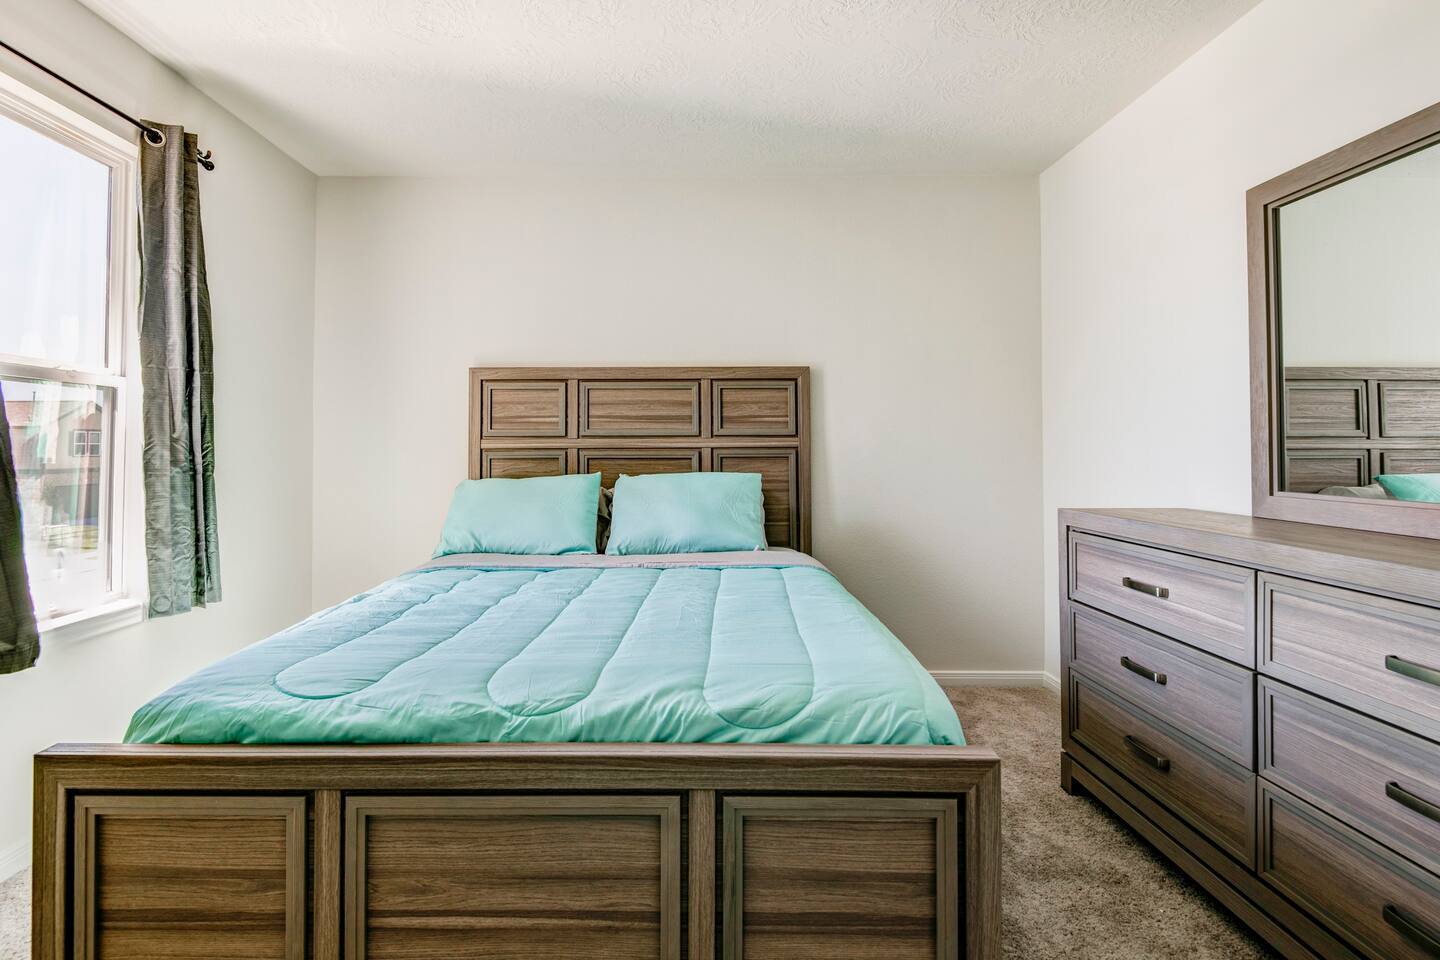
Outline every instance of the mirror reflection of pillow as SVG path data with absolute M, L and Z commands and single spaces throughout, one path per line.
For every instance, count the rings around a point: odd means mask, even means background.
M 1428 474 L 1388 474 L 1377 476 L 1377 481 L 1390 495 L 1398 499 L 1415 502 L 1440 503 L 1440 473 Z
M 1363 486 L 1331 486 L 1318 491 L 1319 495 L 1326 496 L 1336 496 L 1356 498 L 1386 500 L 1393 498 L 1378 482 Z

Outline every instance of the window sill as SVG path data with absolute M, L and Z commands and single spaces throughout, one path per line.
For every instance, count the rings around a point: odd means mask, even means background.
M 140 623 L 144 620 L 144 606 L 139 600 L 127 598 L 118 600 L 87 610 L 43 621 L 39 625 L 42 642 L 73 642 L 87 640 L 109 632 Z

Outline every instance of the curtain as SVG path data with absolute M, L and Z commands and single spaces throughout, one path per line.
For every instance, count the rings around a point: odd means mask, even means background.
M 141 293 L 140 348 L 143 391 L 145 534 L 151 617 L 171 615 L 221 599 L 215 499 L 213 416 L 213 359 L 210 303 L 207 285 L 199 202 L 196 136 L 175 125 L 149 124 L 164 133 L 164 142 L 156 145 L 141 137 Z
M 18 488 L 12 451 L 10 431 L 2 393 L 0 393 L 0 675 L 27 669 L 35 663 L 39 654 L 39 639 L 26 570 Z

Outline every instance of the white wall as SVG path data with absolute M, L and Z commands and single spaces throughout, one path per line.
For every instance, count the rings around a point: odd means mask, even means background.
M 1266 0 L 1041 175 L 1047 668 L 1058 669 L 1055 518 L 1057 507 L 1166 505 L 1249 513 L 1248 365 L 1244 194 L 1248 188 L 1440 99 L 1440 61 L 1433 48 L 1440 31 L 1440 5 L 1431 0 Z
M 326 178 L 320 186 L 317 268 L 314 587 L 317 607 L 365 589 L 430 555 L 453 487 L 466 472 L 467 366 L 482 364 L 810 364 L 815 372 L 814 552 L 933 669 L 1037 670 L 1041 667 L 1038 540 L 1039 454 L 1037 194 L 1034 179 L 849 178 L 730 182 L 630 181 L 518 182 Z
M 1440 173 L 1440 148 L 1432 147 L 1283 207 L 1279 212 L 1283 363 L 1287 366 L 1440 366 Z
M 305 615 L 310 609 L 311 461 L 315 177 L 72 0 L 0 0 L 4 40 L 133 114 L 188 126 L 216 156 L 217 171 L 200 174 L 216 357 L 217 485 L 224 601 L 203 611 L 151 622 L 84 642 L 45 644 L 37 668 L 0 679 L 0 868 L 11 866 L 29 838 L 32 753 L 56 741 L 118 741 L 134 708 L 186 674 Z M 0 69 L 122 133 L 124 126 L 2 52 Z

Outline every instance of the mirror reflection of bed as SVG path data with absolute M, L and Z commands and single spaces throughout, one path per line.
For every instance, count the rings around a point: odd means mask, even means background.
M 1440 474 L 1440 367 L 1370 367 L 1348 365 L 1320 367 L 1287 367 L 1285 374 L 1285 405 L 1283 487 L 1288 492 L 1377 499 L 1403 499 L 1408 490 L 1402 481 L 1378 480 L 1382 478 Z
M 1353 498 L 1429 502 L 1430 478 L 1440 478 L 1440 273 L 1434 266 L 1440 259 L 1440 149 L 1430 145 L 1282 205 L 1277 213 L 1279 346 L 1284 370 L 1283 411 L 1279 487 L 1284 492 Z

